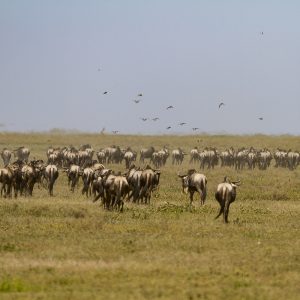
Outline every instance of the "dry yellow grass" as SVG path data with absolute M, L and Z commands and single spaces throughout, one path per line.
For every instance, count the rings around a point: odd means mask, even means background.
M 124 213 L 103 211 L 99 203 L 94 203 L 80 194 L 80 190 L 72 194 L 68 190 L 65 176 L 62 172 L 54 188 L 55 197 L 50 198 L 45 190 L 35 188 L 33 198 L 0 199 L 0 299 L 230 299 L 299 299 L 300 244 L 299 233 L 300 202 L 299 169 L 292 171 L 272 167 L 264 172 L 259 170 L 238 172 L 228 168 L 203 171 L 208 179 L 208 195 L 206 203 L 202 208 L 196 200 L 191 211 L 188 206 L 188 197 L 181 193 L 180 182 L 175 173 L 190 167 L 185 161 L 182 167 L 172 167 L 169 162 L 162 170 L 160 189 L 149 206 L 126 203 Z M 95 149 L 113 144 L 132 147 L 137 150 L 144 146 L 154 145 L 158 148 L 166 144 L 172 149 L 181 145 L 187 151 L 198 143 L 199 147 L 212 146 L 219 148 L 245 146 L 300 149 L 300 137 L 240 136 L 147 136 L 54 135 L 44 134 L 1 134 L 1 146 L 15 147 L 19 145 L 30 146 L 33 156 L 44 159 L 47 146 L 78 145 L 91 142 Z M 231 206 L 228 225 L 224 225 L 221 219 L 214 220 L 219 206 L 214 199 L 214 189 L 225 175 L 241 179 L 242 185 L 238 191 L 237 200 Z M 124 166 L 112 165 L 113 169 L 124 170 Z

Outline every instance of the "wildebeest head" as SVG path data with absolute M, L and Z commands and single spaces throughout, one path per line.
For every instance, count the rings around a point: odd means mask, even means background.
M 182 192 L 186 194 L 188 193 L 189 179 L 189 175 L 187 174 L 183 175 L 177 174 L 179 178 L 180 177 L 182 181 Z

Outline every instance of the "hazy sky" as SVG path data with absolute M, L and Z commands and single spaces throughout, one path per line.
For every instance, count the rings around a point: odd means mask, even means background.
M 105 126 L 106 131 L 118 130 L 122 133 L 192 133 L 192 127 L 199 127 L 200 132 L 257 133 L 279 134 L 283 133 L 300 134 L 300 0 L 254 0 L 248 1 L 234 0 L 190 0 L 184 1 L 168 0 L 100 0 L 96 1 L 36 0 L 0 0 L 0 130 L 19 131 L 35 130 L 40 131 L 59 128 L 98 132 Z M 140 121 L 141 117 L 153 118 L 158 116 L 160 121 Z M 144 93 L 140 104 L 133 103 L 139 93 Z M 174 110 L 165 110 L 168 105 L 174 105 Z M 225 106 L 218 109 L 219 102 L 224 102 Z M 187 122 L 183 127 L 178 126 L 178 122 Z M 165 130 L 167 126 L 173 126 L 170 131 Z M 263 122 L 257 119 L 263 117 Z

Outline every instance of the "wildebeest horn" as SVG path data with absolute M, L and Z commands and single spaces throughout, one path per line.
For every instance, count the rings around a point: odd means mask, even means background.
M 178 171 L 177 176 L 181 178 L 182 178 L 188 175 L 181 175 Z
M 237 181 L 233 181 L 230 183 L 237 185 L 237 186 L 241 184 L 241 181 L 239 180 Z

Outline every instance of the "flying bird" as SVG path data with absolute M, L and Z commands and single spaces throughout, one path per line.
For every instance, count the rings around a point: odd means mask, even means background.
M 167 130 L 171 129 L 171 126 L 169 126 L 166 128 Z
M 155 121 L 160 120 L 158 119 L 160 118 L 156 117 L 151 120 Z
M 178 125 L 182 126 L 187 124 L 188 123 L 182 122 L 178 124 Z
M 136 96 L 142 97 L 143 95 L 144 94 L 140 93 Z
M 119 131 L 117 130 L 113 130 L 115 131 L 111 131 L 115 134 L 119 133 Z
M 225 105 L 225 103 L 221 102 L 218 107 L 219 107 L 220 110 L 221 106 Z
M 259 33 L 262 35 L 265 33 L 262 31 Z
M 260 117 L 257 119 L 262 120 L 263 120 L 263 117 Z
M 137 104 L 141 102 L 141 100 L 140 100 L 132 100 Z
M 106 91 L 102 93 L 105 95 L 108 94 L 108 91 Z
M 147 118 L 141 118 L 142 121 L 147 121 L 149 119 Z
M 169 106 L 165 109 L 169 110 L 167 109 L 173 109 L 175 107 L 171 106 Z
M 195 127 L 191 129 L 194 131 L 195 131 L 199 129 L 200 128 L 198 128 Z

